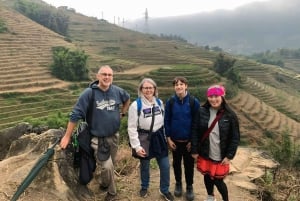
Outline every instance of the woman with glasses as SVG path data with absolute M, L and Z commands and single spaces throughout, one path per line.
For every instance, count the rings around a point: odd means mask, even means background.
M 159 192 L 166 201 L 173 201 L 174 199 L 172 195 L 169 191 L 170 179 L 170 167 L 168 155 L 168 149 L 163 127 L 164 121 L 164 109 L 162 101 L 158 97 L 158 91 L 156 83 L 151 78 L 145 78 L 140 82 L 138 89 L 138 98 L 130 106 L 128 112 L 128 133 L 131 147 L 134 149 L 140 161 L 140 175 L 141 183 L 140 196 L 144 198 L 147 197 L 150 179 L 150 161 L 152 158 L 156 158 L 160 171 L 160 187 Z M 148 150 L 147 148 L 142 146 L 139 137 L 139 132 L 147 135 L 147 139 L 150 141 Z

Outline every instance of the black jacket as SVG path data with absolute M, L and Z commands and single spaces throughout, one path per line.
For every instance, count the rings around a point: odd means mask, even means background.
M 82 121 L 79 126 L 78 135 L 79 151 L 80 155 L 79 174 L 79 182 L 84 185 L 88 184 L 91 180 L 93 178 L 93 174 L 96 168 L 96 161 L 94 156 L 94 152 L 91 146 L 90 147 L 92 135 L 90 135 L 88 125 Z
M 222 117 L 218 122 L 220 133 L 220 142 L 221 156 L 223 160 L 226 157 L 231 160 L 235 156 L 240 139 L 239 123 L 236 114 L 226 105 L 224 107 L 225 111 Z M 205 158 L 209 158 L 209 136 L 200 144 L 200 139 L 201 141 L 202 136 L 208 128 L 208 124 L 210 117 L 209 105 L 206 104 L 205 106 L 201 106 L 198 111 L 195 115 L 194 120 L 192 126 L 192 147 L 191 154 L 198 154 Z

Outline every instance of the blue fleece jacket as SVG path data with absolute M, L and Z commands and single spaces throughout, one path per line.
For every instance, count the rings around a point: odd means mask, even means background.
M 165 111 L 164 125 L 165 129 L 165 133 L 167 137 L 171 137 L 172 140 L 190 140 L 191 138 L 191 129 L 193 114 L 194 114 L 198 111 L 200 104 L 198 99 L 196 98 L 192 109 L 191 110 L 190 101 L 190 95 L 188 92 L 187 94 L 181 101 L 178 96 L 175 95 L 171 97 L 173 100 L 173 104 L 171 109 L 171 99 L 170 99 L 166 102 Z
M 120 106 L 130 98 L 129 94 L 123 89 L 115 85 L 111 85 L 107 91 L 102 91 L 98 86 L 98 81 L 93 82 L 88 89 L 87 88 L 83 91 L 74 107 L 70 116 L 70 121 L 75 122 L 79 120 L 88 118 L 88 110 L 93 109 L 91 120 L 88 121 L 90 129 L 91 134 L 95 136 L 103 137 L 110 136 L 114 134 L 119 130 L 120 124 L 120 116 L 119 109 L 120 111 Z M 92 95 L 92 90 L 94 90 L 94 97 L 93 104 L 89 106 Z

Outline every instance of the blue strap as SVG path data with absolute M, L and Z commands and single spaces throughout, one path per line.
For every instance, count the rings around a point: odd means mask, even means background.
M 140 116 L 142 104 L 141 102 L 141 98 L 140 97 L 136 99 L 137 103 L 137 108 L 138 116 Z
M 137 104 L 137 110 L 138 116 L 140 116 L 142 105 L 141 99 L 139 96 L 136 100 Z M 156 101 L 161 108 L 161 102 L 158 97 L 157 99 L 156 97 Z

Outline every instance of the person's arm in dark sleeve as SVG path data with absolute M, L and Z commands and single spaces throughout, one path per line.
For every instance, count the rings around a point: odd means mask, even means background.
M 199 130 L 201 129 L 199 129 L 200 123 L 200 109 L 198 109 L 198 111 L 194 113 L 192 120 L 192 129 L 191 146 L 191 154 L 198 154 L 198 144 L 200 139 L 199 138 L 199 134 L 200 134 Z
M 231 139 L 230 139 L 226 155 L 227 158 L 231 160 L 232 159 L 233 159 L 237 151 L 238 146 L 240 142 L 240 132 L 238 119 L 236 115 L 234 114 L 233 113 L 231 120 Z

